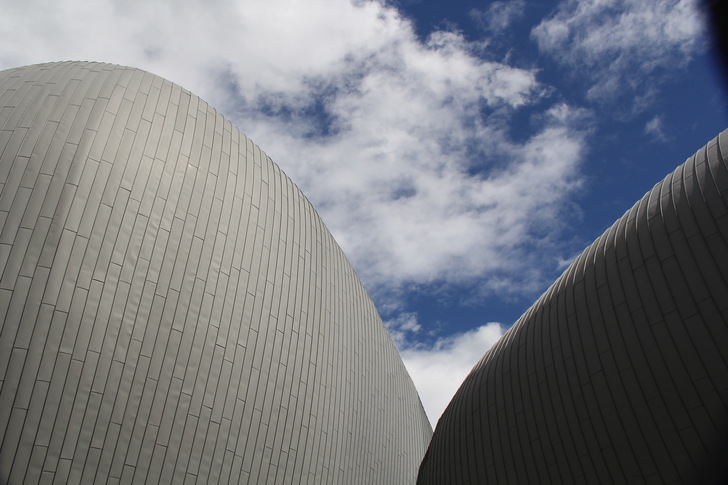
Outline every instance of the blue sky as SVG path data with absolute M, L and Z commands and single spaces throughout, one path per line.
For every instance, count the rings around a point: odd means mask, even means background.
M 0 21 L 0 68 L 67 59 L 95 60 L 135 66 L 159 74 L 193 91 L 223 113 L 267 152 L 310 198 L 371 293 L 402 354 L 433 424 L 472 365 L 588 244 L 592 242 L 652 186 L 726 126 L 727 100 L 695 0 L 448 1 L 248 0 L 243 1 L 99 0 L 12 0 L 5 3 Z

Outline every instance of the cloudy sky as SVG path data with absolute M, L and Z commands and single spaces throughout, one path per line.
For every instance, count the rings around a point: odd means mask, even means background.
M 469 369 L 583 249 L 649 189 L 726 126 L 728 107 L 697 0 L 566 0 L 547 2 L 464 0 L 404 0 L 382 1 L 353 0 L 5 0 L 0 18 L 0 69 L 56 60 L 95 60 L 134 66 L 159 74 L 193 91 L 223 113 L 265 150 L 304 191 L 352 262 L 373 297 L 405 360 L 433 425 Z

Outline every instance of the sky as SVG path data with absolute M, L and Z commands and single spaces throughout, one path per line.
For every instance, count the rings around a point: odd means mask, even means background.
M 582 251 L 655 184 L 727 126 L 728 101 L 697 0 L 564 0 L 547 2 L 464 0 L 305 0 L 4 0 L 0 26 L 0 69 L 58 60 L 93 60 L 133 66 L 161 75 L 202 97 L 257 143 L 307 195 L 364 282 L 402 355 L 433 425 L 473 365 Z

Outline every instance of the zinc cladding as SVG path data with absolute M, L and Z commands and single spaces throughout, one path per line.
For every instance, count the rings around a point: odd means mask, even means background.
M 728 479 L 728 285 L 728 131 L 723 132 L 662 181 L 578 257 L 568 269 L 477 364 L 440 419 L 418 476 L 420 484 L 547 483 L 726 483 Z
M 99 63 L 66 62 L 0 71 L 0 482 L 139 483 L 412 483 L 432 432 L 410 378 L 367 293 L 335 241 L 303 194 L 258 147 L 203 101 L 177 85 L 140 70 Z

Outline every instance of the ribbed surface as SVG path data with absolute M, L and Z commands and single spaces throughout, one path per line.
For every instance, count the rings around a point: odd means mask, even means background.
M 44 64 L 0 73 L 0 482 L 167 483 L 413 483 L 431 431 L 415 389 L 371 301 L 336 243 L 304 196 L 263 152 L 206 103 L 178 86 L 141 70 L 95 63 Z
M 728 229 L 728 132 L 724 132 L 660 183 L 590 246 L 484 357 L 463 384 L 439 422 L 419 476 L 420 484 L 600 483 L 725 483 L 728 462 Z

